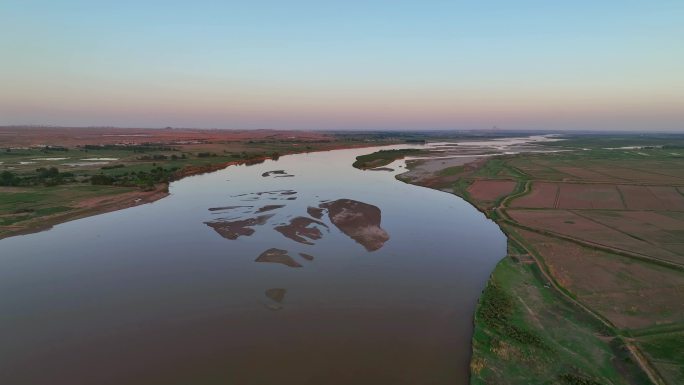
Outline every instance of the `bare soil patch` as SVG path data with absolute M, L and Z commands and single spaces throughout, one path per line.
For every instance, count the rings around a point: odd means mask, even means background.
M 628 209 L 631 210 L 663 210 L 667 208 L 653 193 L 648 186 L 632 185 L 618 185 L 617 187 L 621 193 Z
M 612 185 L 588 184 L 574 184 L 562 183 L 558 185 L 560 189 L 558 204 L 558 208 L 569 209 L 590 209 L 594 208 L 611 209 L 625 209 L 618 190 Z
M 561 285 L 576 295 L 580 300 L 599 312 L 620 328 L 640 328 L 660 324 L 684 321 L 684 302 L 680 300 L 684 294 L 684 275 L 675 270 L 649 263 L 636 262 L 632 259 L 590 248 L 525 230 L 517 231 L 532 245 L 543 258 L 551 273 Z
M 258 130 L 214 130 L 192 129 L 155 129 L 145 128 L 61 127 L 0 127 L 0 132 L 3 144 L 10 146 L 24 146 L 47 145 L 71 147 L 86 145 L 163 143 L 168 144 L 200 144 L 210 142 L 256 140 L 279 140 L 318 141 L 332 138 L 328 134 L 317 132 L 292 131 Z
M 665 186 L 649 186 L 649 189 L 658 200 L 669 210 L 675 210 L 680 211 L 684 210 L 684 197 L 675 187 Z
M 635 238 L 643 239 L 655 245 L 660 245 L 672 243 L 680 243 L 684 242 L 684 221 L 677 220 L 661 213 L 650 211 L 593 211 L 583 211 L 581 214 L 605 225 L 626 233 Z
M 620 179 L 603 174 L 581 167 L 558 166 L 554 166 L 553 168 L 571 176 L 575 178 L 566 178 L 571 179 L 585 181 L 612 182 L 619 182 Z
M 574 213 L 566 210 L 508 210 L 507 213 L 517 222 L 523 225 L 544 231 L 548 231 L 575 239 L 587 241 L 599 245 L 627 252 L 634 252 L 643 255 L 680 263 L 684 260 L 681 256 L 666 250 L 656 247 L 652 244 Z
M 515 181 L 505 180 L 476 180 L 469 186 L 468 191 L 473 198 L 480 201 L 494 201 L 501 197 L 505 196 L 511 193 L 517 184 Z
M 530 193 L 529 193 L 519 198 L 513 200 L 510 205 L 511 207 L 522 208 L 555 208 L 558 191 L 558 187 L 556 183 L 538 182 L 533 182 Z

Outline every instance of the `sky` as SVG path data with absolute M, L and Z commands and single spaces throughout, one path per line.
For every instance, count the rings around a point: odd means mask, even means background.
M 440 1 L 367 0 L 209 1 L 61 1 L 1 0 L 0 5 L 0 125 L 29 124 L 88 126 L 229 128 L 236 129 L 488 129 L 495 126 L 502 129 L 684 131 L 684 0 L 530 1 L 526 0 Z

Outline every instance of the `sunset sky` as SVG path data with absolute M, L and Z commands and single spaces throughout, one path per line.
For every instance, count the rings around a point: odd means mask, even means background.
M 477 129 L 481 128 L 684 131 L 684 0 L 503 1 L 324 1 L 55 1 L 5 0 L 0 2 L 0 125 L 33 124 L 153 127 L 332 129 Z

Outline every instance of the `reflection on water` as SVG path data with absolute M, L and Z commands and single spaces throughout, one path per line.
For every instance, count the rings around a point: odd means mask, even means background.
M 256 262 L 277 263 L 285 265 L 289 267 L 302 267 L 302 265 L 295 261 L 292 257 L 288 255 L 288 251 L 282 249 L 272 248 L 265 251 L 258 256 L 255 260 Z
M 265 290 L 266 297 L 271 300 L 265 304 L 267 309 L 276 311 L 283 309 L 282 303 L 284 301 L 287 290 L 283 288 L 273 288 Z
M 0 330 L 4 331 L 0 352 L 0 383 L 16 385 L 55 384 L 84 385 L 289 384 L 467 384 L 473 308 L 491 270 L 505 252 L 505 238 L 491 221 L 454 195 L 397 182 L 393 172 L 362 171 L 350 167 L 356 156 L 376 151 L 372 148 L 295 155 L 192 177 L 170 184 L 170 196 L 154 203 L 66 223 L 45 232 L 0 240 Z M 400 171 L 402 161 L 389 166 Z
M 279 303 L 282 303 L 286 294 L 287 290 L 282 288 L 272 288 L 267 290 L 266 289 L 265 295 L 269 298 Z

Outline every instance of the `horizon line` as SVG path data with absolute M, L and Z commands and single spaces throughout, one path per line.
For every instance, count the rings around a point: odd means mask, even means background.
M 684 134 L 684 128 L 676 130 L 661 130 L 655 131 L 632 129 L 617 130 L 573 129 L 503 128 L 496 126 L 489 128 L 474 128 L 464 129 L 460 128 L 446 129 L 442 128 L 436 129 L 379 128 L 319 129 L 310 129 L 254 128 L 199 127 L 178 127 L 170 126 L 148 127 L 126 126 L 100 125 L 62 125 L 40 124 L 7 124 L 0 125 L 0 129 L 15 128 L 52 128 L 56 129 L 63 128 L 86 129 L 127 129 L 150 130 L 199 130 L 214 131 L 218 130 L 233 131 L 263 131 L 286 132 L 294 131 L 301 132 L 356 132 L 360 133 L 367 132 L 478 132 L 511 132 L 567 133 L 599 134 L 603 133 L 616 134 L 624 133 L 629 134 Z

